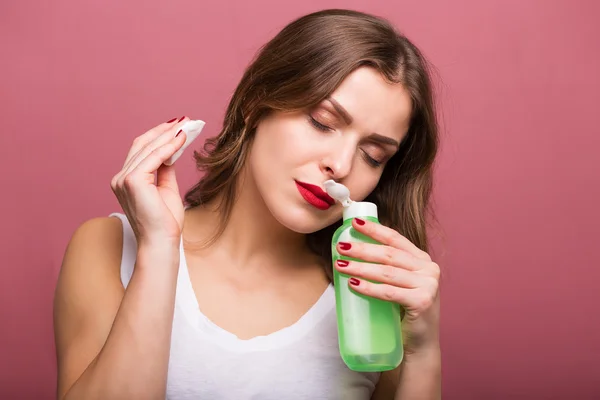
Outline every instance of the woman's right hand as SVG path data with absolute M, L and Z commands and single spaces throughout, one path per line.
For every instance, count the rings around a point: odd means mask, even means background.
M 168 166 L 162 163 L 168 159 L 184 144 L 186 134 L 179 129 L 188 119 L 183 117 L 178 120 L 160 124 L 134 140 L 121 171 L 114 176 L 111 181 L 111 187 L 117 198 L 132 227 L 138 242 L 138 247 L 142 245 L 155 246 L 178 245 L 183 227 L 184 209 L 177 182 L 174 165 Z

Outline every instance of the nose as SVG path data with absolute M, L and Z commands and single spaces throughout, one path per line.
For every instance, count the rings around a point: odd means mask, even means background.
M 336 180 L 340 180 L 346 177 L 350 173 L 355 153 L 355 146 L 351 143 L 342 144 L 338 142 L 321 160 L 320 167 L 324 174 Z

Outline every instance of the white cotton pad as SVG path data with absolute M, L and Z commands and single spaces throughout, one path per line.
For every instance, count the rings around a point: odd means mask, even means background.
M 163 163 L 166 165 L 171 165 L 181 156 L 184 151 L 199 135 L 203 129 L 205 122 L 201 120 L 190 120 L 185 123 L 180 129 L 186 133 L 186 138 L 185 142 L 180 149 L 167 160 Z

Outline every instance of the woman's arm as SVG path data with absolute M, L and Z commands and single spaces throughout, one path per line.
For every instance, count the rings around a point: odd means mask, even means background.
M 441 399 L 441 352 L 439 346 L 426 352 L 412 354 L 407 356 L 401 372 L 399 384 L 395 396 L 394 400 L 436 400 Z
M 439 289 L 440 268 L 427 253 L 420 249 L 397 231 L 379 224 L 355 218 L 353 228 L 380 243 L 376 244 L 365 243 L 339 244 L 337 249 L 340 254 L 363 261 L 334 266 L 339 271 L 354 277 L 349 283 L 355 291 L 364 295 L 398 303 L 404 312 L 402 320 L 402 332 L 405 355 L 400 367 L 392 372 L 382 374 L 382 379 L 374 394 L 374 399 L 419 400 L 439 399 L 441 395 L 441 355 L 439 341 L 440 301 Z
M 436 400 L 441 399 L 441 355 L 440 348 L 438 347 L 418 353 L 407 354 L 399 367 L 392 371 L 387 371 L 382 373 L 371 400 Z
M 54 309 L 55 336 L 58 362 L 58 399 L 164 399 L 165 393 L 177 273 L 179 262 L 179 250 L 172 245 L 147 247 L 140 246 L 133 276 L 126 290 L 121 286 L 119 270 L 122 248 L 122 226 L 118 218 L 97 218 L 84 223 L 74 234 L 67 248 L 56 290 Z

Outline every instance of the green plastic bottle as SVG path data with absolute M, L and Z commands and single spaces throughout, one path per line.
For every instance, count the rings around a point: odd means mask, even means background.
M 352 219 L 359 218 L 379 223 L 376 204 L 368 202 L 352 202 L 346 194 L 346 199 L 340 199 L 340 193 L 331 187 L 331 183 L 326 186 L 328 194 L 344 205 L 342 226 L 337 229 L 332 238 L 332 254 L 334 285 L 335 291 L 339 346 L 342 359 L 351 370 L 362 372 L 377 372 L 395 369 L 400 364 L 403 358 L 403 345 L 401 327 L 400 306 L 396 303 L 382 300 L 360 294 L 349 287 L 348 281 L 352 276 L 341 273 L 335 268 L 336 261 L 340 259 L 352 261 L 362 261 L 339 255 L 336 245 L 340 242 L 348 242 L 379 243 L 357 231 L 352 226 Z

